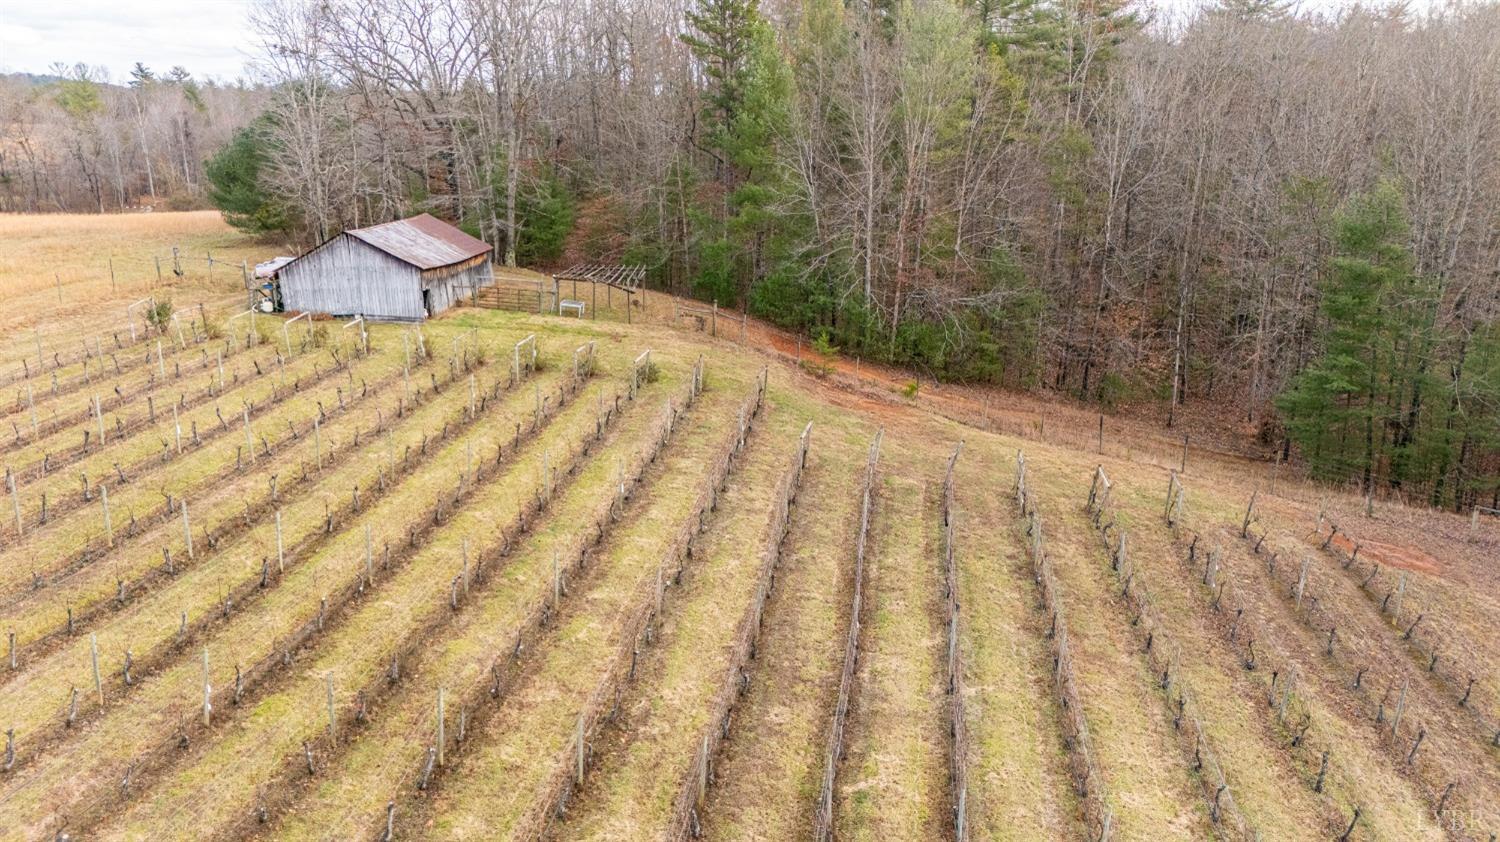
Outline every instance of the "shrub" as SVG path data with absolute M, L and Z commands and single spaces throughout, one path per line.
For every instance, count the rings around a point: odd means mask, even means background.
M 154 300 L 151 306 L 146 311 L 146 319 L 149 325 L 160 331 L 164 331 L 171 320 L 174 310 L 171 298 L 161 298 Z

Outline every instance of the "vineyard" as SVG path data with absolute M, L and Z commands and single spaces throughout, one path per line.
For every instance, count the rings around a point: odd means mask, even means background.
M 1500 595 L 1494 570 L 1500 531 L 1493 523 L 1367 501 L 1124 429 L 1030 420 L 948 393 L 904 394 L 881 373 L 801 364 L 751 335 L 638 314 L 631 323 L 465 307 L 418 326 L 242 316 L 238 274 L 89 280 L 91 295 L 57 312 L 55 286 L 18 287 L 37 315 L 0 344 L 0 454 L 7 464 L 0 532 L 0 730 L 0 839 L 966 839 L 1490 840 L 1500 829 Z

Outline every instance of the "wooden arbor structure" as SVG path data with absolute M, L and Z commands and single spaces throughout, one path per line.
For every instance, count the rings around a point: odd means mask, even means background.
M 577 301 L 577 283 L 582 282 L 591 284 L 591 299 L 589 310 L 597 317 L 597 290 L 599 285 L 606 285 L 607 306 L 612 306 L 613 291 L 618 289 L 625 295 L 627 322 L 631 322 L 631 312 L 636 294 L 641 294 L 643 307 L 645 300 L 645 291 L 644 287 L 645 267 L 640 265 L 584 264 L 575 265 L 553 275 L 555 299 L 560 314 L 562 302 L 559 289 L 562 282 L 572 282 L 572 298 Z

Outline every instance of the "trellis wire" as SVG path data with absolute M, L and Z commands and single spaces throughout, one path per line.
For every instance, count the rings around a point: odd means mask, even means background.
M 855 555 L 850 618 L 836 704 L 829 728 L 823 760 L 823 774 L 814 819 L 814 842 L 825 842 L 831 836 L 837 768 L 844 751 L 844 732 L 853 689 L 853 677 L 858 658 L 863 600 L 864 566 L 875 477 L 883 434 L 883 429 L 877 431 L 869 449 L 862 483 L 860 521 L 855 544 Z

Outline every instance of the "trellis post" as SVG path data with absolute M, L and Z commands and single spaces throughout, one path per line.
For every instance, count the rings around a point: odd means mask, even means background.
M 326 701 L 329 735 L 331 740 L 337 740 L 334 692 L 333 673 L 331 670 L 326 673 L 325 679 L 326 691 Z
M 99 662 L 99 657 L 97 635 L 91 632 L 90 639 L 90 655 L 94 682 L 98 699 L 101 706 L 105 703 L 104 693 L 102 687 L 102 680 Z
M 212 712 L 208 649 L 205 645 L 202 650 L 202 714 L 204 727 L 211 725 L 211 710 Z
M 247 450 L 252 463 L 256 462 L 256 457 L 253 436 L 248 415 L 248 405 L 242 406 L 243 423 Z
M 107 546 L 113 549 L 114 543 L 113 536 L 112 523 L 108 498 L 107 487 L 103 482 L 98 485 L 100 492 Z
M 194 558 L 194 552 L 187 500 L 185 496 L 181 502 L 184 538 L 188 555 L 190 560 Z
M 17 488 L 14 474 L 7 469 L 7 482 L 12 504 L 17 533 L 19 538 L 24 535 L 23 523 Z
M 575 745 L 576 762 L 575 780 L 576 786 L 581 786 L 584 774 L 585 752 L 585 730 L 584 715 L 580 714 L 576 722 Z
M 437 737 L 436 741 L 437 747 L 437 765 L 441 767 L 444 763 L 445 755 L 445 689 L 439 686 L 437 697 L 437 721 L 436 725 Z

